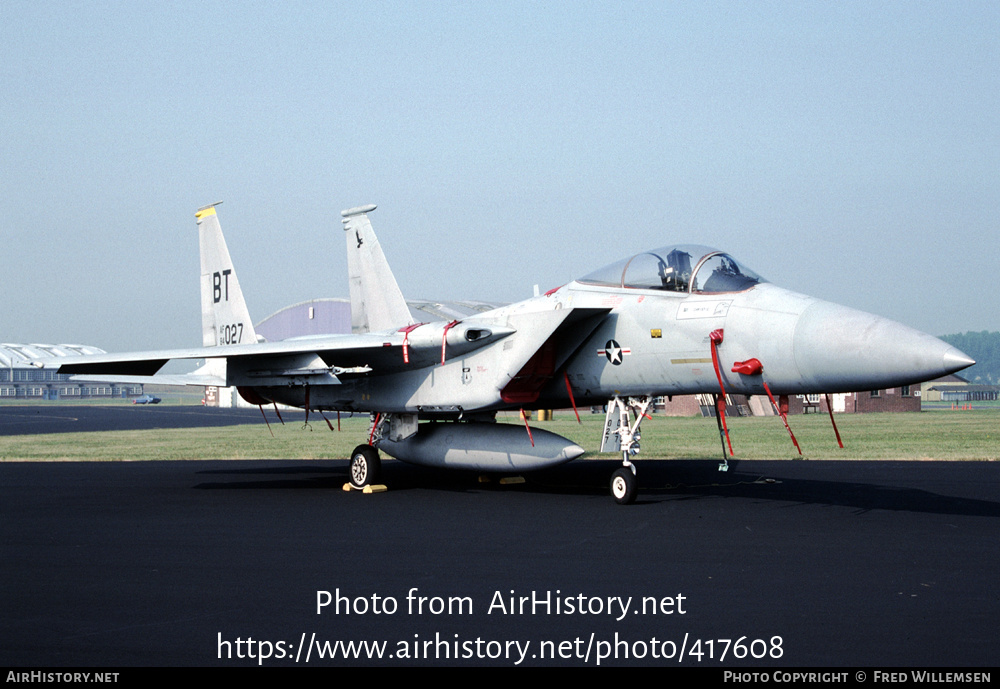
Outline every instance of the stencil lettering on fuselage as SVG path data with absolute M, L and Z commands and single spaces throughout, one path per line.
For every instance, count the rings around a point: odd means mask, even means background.
M 689 319 L 721 317 L 725 317 L 732 302 L 730 299 L 723 301 L 697 301 L 685 302 L 678 307 L 677 320 Z

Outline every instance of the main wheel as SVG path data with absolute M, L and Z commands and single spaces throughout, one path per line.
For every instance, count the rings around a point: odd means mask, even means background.
M 619 468 L 612 474 L 610 487 L 612 496 L 618 504 L 632 504 L 635 500 L 637 493 L 637 479 L 631 468 L 623 466 Z
M 349 464 L 349 479 L 352 485 L 359 488 L 375 483 L 379 477 L 381 464 L 379 455 L 376 449 L 369 445 L 359 445 L 352 453 Z

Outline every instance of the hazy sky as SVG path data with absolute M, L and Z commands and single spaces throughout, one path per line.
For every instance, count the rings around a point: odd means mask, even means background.
M 377 202 L 371 218 L 405 297 L 514 301 L 569 281 L 631 253 L 672 243 L 703 243 L 725 249 L 776 284 L 893 318 L 934 334 L 1000 328 L 1000 298 L 997 293 L 1000 189 L 1000 2 L 498 2 L 57 2 L 0 0 L 0 212 L 2 251 L 0 342 L 90 343 L 111 351 L 201 345 L 195 209 L 222 199 L 219 216 L 255 322 L 292 302 L 348 294 L 340 209 Z

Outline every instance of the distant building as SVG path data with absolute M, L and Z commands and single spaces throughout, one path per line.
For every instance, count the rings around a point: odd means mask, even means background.
M 663 414 L 667 416 L 695 416 L 714 417 L 716 413 L 713 394 L 699 394 L 697 395 L 679 395 L 659 397 L 654 401 L 653 412 Z M 727 401 L 726 414 L 730 416 L 756 416 L 773 415 L 774 411 L 766 397 L 762 396 L 749 397 L 744 395 L 727 394 Z
M 331 299 L 317 299 L 298 303 L 284 308 L 267 317 L 255 326 L 256 333 L 270 342 L 274 342 L 296 337 L 327 334 L 347 334 L 351 332 L 351 313 L 349 300 L 343 299 Z
M 703 416 L 712 413 L 710 409 L 706 410 L 705 406 L 711 407 L 711 399 L 702 405 L 702 397 L 711 397 L 709 396 L 681 395 L 659 397 L 654 401 L 653 412 L 670 416 L 679 416 L 686 417 L 702 415 Z
M 906 386 L 901 388 L 853 393 L 835 393 L 828 395 L 834 413 L 902 412 L 920 411 L 920 390 L 915 386 Z M 692 415 L 715 416 L 712 395 L 694 395 L 690 396 L 674 396 L 670 403 L 665 397 L 656 407 L 656 411 L 669 415 Z M 741 395 L 727 395 L 727 416 L 765 416 L 774 415 L 775 411 L 766 395 L 756 395 L 749 398 Z M 815 413 L 827 414 L 829 410 L 826 394 L 810 394 L 806 395 L 789 395 L 787 414 L 792 415 Z
M 280 341 L 295 337 L 329 334 L 351 334 L 351 315 L 350 300 L 342 298 L 321 298 L 302 302 L 286 307 L 262 320 L 255 328 L 256 332 L 270 342 Z M 406 300 L 414 322 L 448 321 L 466 318 L 497 308 L 500 304 L 473 301 L 451 302 L 436 302 L 425 300 Z
M 83 345 L 14 344 L 3 342 L 0 346 L 0 399 L 28 400 L 33 399 L 47 400 L 127 397 L 143 394 L 142 385 L 71 381 L 70 376 L 56 373 L 59 357 L 106 353 L 100 348 Z M 43 368 L 32 362 L 43 362 Z
M 963 377 L 957 374 L 950 374 L 950 375 L 939 378 L 923 383 L 921 387 L 922 391 L 922 399 L 926 402 L 942 402 L 942 391 L 946 390 L 952 392 L 965 389 L 970 385 L 969 381 Z
M 965 383 L 967 384 L 939 384 L 930 386 L 927 391 L 929 397 L 933 396 L 933 401 L 952 402 L 997 401 L 1000 397 L 1000 387 L 991 385 Z
M 830 413 L 825 394 L 806 394 L 804 395 L 790 395 L 788 402 L 788 415 L 798 414 L 819 413 L 825 414 Z M 830 395 L 834 413 L 854 412 L 853 407 L 849 407 L 847 401 L 851 393 L 835 393 Z
M 919 385 L 852 393 L 847 396 L 845 411 L 850 411 L 858 413 L 883 412 L 919 412 L 921 408 L 921 390 Z

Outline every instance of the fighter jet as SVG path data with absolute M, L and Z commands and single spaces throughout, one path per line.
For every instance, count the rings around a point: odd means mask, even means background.
M 887 319 L 790 291 L 772 284 L 726 252 L 699 245 L 672 245 L 631 256 L 528 300 L 452 322 L 414 322 L 369 220 L 374 204 L 343 211 L 353 332 L 261 343 L 256 336 L 213 204 L 197 210 L 201 260 L 202 344 L 200 348 L 91 356 L 65 361 L 58 372 L 124 382 L 233 386 L 252 404 L 279 403 L 311 411 L 369 413 L 371 421 L 366 440 L 355 449 L 349 461 L 350 484 L 360 489 L 379 480 L 381 452 L 413 464 L 500 473 L 532 471 L 569 461 L 583 454 L 583 448 L 562 436 L 529 426 L 496 423 L 497 412 L 607 405 L 602 451 L 621 452 L 622 464 L 611 476 L 611 492 L 617 503 L 633 503 L 637 493 L 636 466 L 631 460 L 640 449 L 641 424 L 656 397 L 714 393 L 723 409 L 726 394 L 779 396 L 873 390 L 918 383 L 964 369 L 975 361 L 943 341 Z M 204 365 L 190 375 L 157 374 L 172 359 L 205 359 Z

